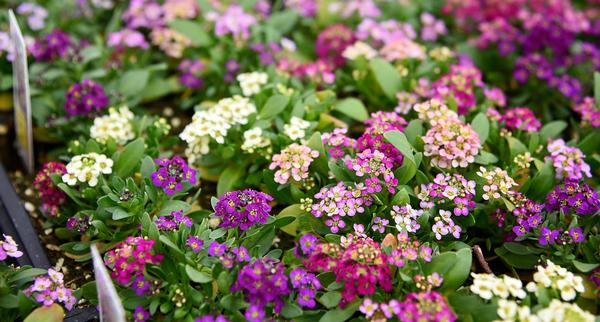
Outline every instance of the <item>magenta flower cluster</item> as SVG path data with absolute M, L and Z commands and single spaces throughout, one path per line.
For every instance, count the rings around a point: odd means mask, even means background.
M 596 128 L 600 127 L 600 109 L 595 103 L 595 99 L 592 97 L 585 97 L 582 101 L 574 105 L 573 109 L 580 114 L 581 119 L 582 123 L 591 125 L 591 126 Z
M 456 104 L 458 109 L 458 113 L 462 115 L 467 114 L 476 104 L 476 90 L 484 87 L 481 73 L 476 67 L 461 65 L 452 65 L 449 73 L 444 75 L 432 84 L 432 97 L 447 102 L 453 99 Z
M 356 147 L 357 141 L 347 136 L 348 128 L 335 128 L 332 132 L 328 132 L 321 134 L 322 142 L 328 149 L 329 155 L 333 158 L 341 158 L 347 154 L 348 152 Z
M 438 167 L 447 169 L 461 167 L 465 167 L 474 162 L 481 146 L 480 140 L 478 134 L 474 131 L 470 125 L 463 122 L 456 118 L 450 118 L 445 121 L 441 122 L 429 129 L 423 139 L 425 144 L 424 149 L 424 155 L 431 157 L 431 164 Z
M 468 216 L 469 210 L 475 207 L 475 203 L 473 199 L 475 196 L 475 189 L 476 183 L 472 180 L 468 180 L 461 175 L 456 173 L 451 175 L 439 173 L 431 183 L 421 185 L 420 191 L 417 196 L 420 200 L 420 207 L 426 211 L 436 206 L 445 208 L 449 207 L 455 216 Z
M 371 150 L 378 150 L 394 161 L 396 165 L 402 164 L 403 156 L 398 149 L 393 146 L 393 144 L 387 142 L 383 137 L 386 132 L 396 130 L 403 131 L 407 123 L 405 119 L 400 116 L 395 112 L 388 112 L 381 111 L 371 114 L 371 117 L 364 122 L 366 126 L 364 133 L 357 139 L 357 147 L 359 151 L 370 149 Z
M 265 315 L 265 307 L 271 303 L 274 305 L 273 310 L 276 314 L 280 312 L 284 304 L 284 297 L 290 293 L 290 289 L 288 285 L 288 277 L 285 273 L 285 268 L 284 264 L 270 258 L 266 257 L 248 264 L 241 268 L 238 274 L 236 282 L 232 285 L 231 292 L 242 291 L 246 300 L 251 305 L 246 309 L 245 318 L 249 321 L 254 322 L 258 322 L 262 321 Z
M 504 123 L 507 128 L 516 130 L 520 130 L 525 131 L 530 133 L 535 132 L 540 130 L 541 123 L 536 117 L 532 110 L 526 107 L 516 107 L 505 110 L 503 115 L 501 116 L 500 121 Z
M 208 248 L 207 252 L 209 256 L 218 257 L 222 265 L 227 269 L 231 269 L 236 263 L 240 263 L 249 262 L 251 259 L 250 255 L 247 249 L 243 246 L 236 247 L 232 248 L 227 247 L 226 243 L 220 243 L 216 241 L 212 241 Z
M 54 270 L 55 269 L 50 268 L 47 275 L 38 276 L 34 278 L 34 282 L 31 286 L 24 290 L 24 293 L 29 296 L 33 296 L 35 300 L 45 306 L 49 306 L 57 302 L 62 303 L 67 310 L 71 310 L 76 303 L 76 299 L 71 289 L 64 286 L 63 274 Z
M 315 49 L 318 59 L 330 62 L 337 67 L 343 65 L 345 59 L 343 58 L 342 54 L 347 47 L 354 43 L 355 39 L 352 29 L 345 25 L 340 23 L 337 23 L 327 27 L 320 32 L 316 40 Z
M 571 147 L 566 144 L 563 139 L 558 139 L 549 143 L 547 149 L 550 155 L 546 156 L 546 160 L 551 160 L 555 170 L 557 179 L 561 179 L 565 178 L 569 179 L 580 180 L 586 177 L 591 177 L 591 168 L 585 161 L 585 155 L 581 150 L 575 147 Z
M 5 261 L 8 257 L 17 258 L 21 257 L 23 254 L 22 252 L 18 250 L 18 246 L 17 244 L 11 236 L 4 234 L 3 233 L 4 240 L 0 240 L 0 261 Z
M 164 215 L 160 216 L 156 219 L 155 223 L 158 229 L 162 231 L 173 231 L 178 230 L 181 224 L 187 227 L 192 227 L 193 223 L 192 219 L 185 215 L 182 210 L 177 211 L 173 211 L 168 215 Z
M 221 219 L 220 227 L 225 228 L 238 228 L 242 230 L 246 230 L 257 223 L 265 224 L 272 207 L 268 203 L 274 200 L 271 196 L 262 192 L 250 189 L 243 190 L 224 193 L 219 199 L 215 206 L 215 215 Z
M 357 154 L 354 158 L 344 160 L 346 167 L 354 172 L 356 176 L 365 178 L 366 191 L 369 193 L 376 193 L 382 191 L 383 187 L 391 193 L 395 193 L 395 187 L 399 184 L 393 172 L 394 166 L 393 161 L 380 151 L 376 150 L 367 149 Z
M 304 145 L 294 143 L 283 149 L 279 154 L 275 154 L 272 158 L 272 162 L 269 166 L 270 171 L 277 169 L 274 176 L 274 181 L 281 184 L 286 184 L 291 180 L 299 182 L 309 177 L 309 167 L 315 158 L 319 157 L 319 152 Z
M 79 83 L 76 83 L 71 86 L 65 95 L 66 101 L 64 107 L 68 116 L 87 115 L 93 112 L 97 112 L 107 107 L 109 103 L 109 100 L 105 92 L 103 87 L 99 84 L 91 80 L 84 80 Z
M 200 316 L 195 319 L 194 322 L 229 322 L 229 321 L 225 316 L 221 315 L 214 316 L 212 315 L 202 315 L 204 316 Z
M 48 34 L 37 39 L 30 48 L 31 53 L 36 61 L 51 61 L 57 59 L 65 59 L 73 48 L 74 44 L 70 36 L 60 29 L 55 29 Z
M 315 202 L 312 204 L 310 212 L 317 218 L 324 216 L 328 218 L 326 223 L 330 228 L 333 233 L 337 233 L 340 228 L 344 228 L 346 225 L 342 218 L 347 216 L 351 217 L 365 212 L 366 207 L 370 206 L 373 202 L 373 198 L 364 185 L 360 184 L 352 186 L 348 186 L 340 181 L 337 185 L 330 187 L 324 187 L 314 196 Z
M 202 87 L 204 83 L 203 79 L 201 77 L 204 72 L 206 68 L 205 64 L 200 60 L 196 60 L 184 59 L 178 66 L 178 70 L 180 73 L 179 78 L 179 83 L 186 87 L 193 89 L 197 89 Z
M 307 272 L 304 268 L 294 268 L 290 273 L 290 280 L 293 288 L 298 290 L 298 295 L 297 300 L 299 305 L 303 307 L 310 308 L 314 308 L 316 305 L 315 296 L 316 298 L 316 293 L 321 287 L 319 279 L 312 273 Z
M 143 273 L 146 263 L 159 264 L 164 257 L 160 254 L 153 254 L 152 249 L 155 241 L 139 237 L 134 237 L 130 236 L 116 248 L 107 252 L 105 260 L 106 265 L 112 268 L 111 277 L 122 285 L 128 285 L 139 277 L 143 277 Z
M 409 237 L 408 232 L 401 232 L 401 233 L 397 235 L 398 246 L 393 248 L 388 258 L 388 264 L 393 265 L 398 267 L 402 267 L 406 265 L 410 262 L 414 262 L 420 259 L 426 262 L 430 262 L 432 258 L 433 249 L 427 245 L 421 244 L 418 240 L 414 240 Z
M 34 187 L 38 193 L 39 198 L 42 203 L 42 208 L 45 213 L 52 217 L 56 217 L 58 215 L 59 209 L 66 199 L 66 194 L 56 186 L 52 180 L 52 176 L 56 175 L 60 177 L 67 172 L 65 165 L 59 162 L 46 162 L 37 174 L 33 182 Z
M 164 158 L 156 159 L 155 163 L 161 167 L 150 175 L 154 185 L 163 189 L 166 194 L 170 196 L 181 190 L 183 187 L 183 183 L 188 183 L 192 185 L 195 185 L 197 181 L 197 171 L 191 167 L 187 165 L 184 159 L 178 156 L 175 156 L 170 159 Z

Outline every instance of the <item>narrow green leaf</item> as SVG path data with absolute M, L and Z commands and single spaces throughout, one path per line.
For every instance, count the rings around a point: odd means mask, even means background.
M 289 97 L 282 95 L 277 94 L 270 97 L 260 111 L 259 118 L 264 119 L 270 119 L 274 117 L 284 111 L 287 106 L 289 102 Z
M 144 155 L 145 145 L 143 138 L 139 138 L 126 145 L 124 149 L 118 156 L 115 161 L 113 172 L 121 178 L 125 178 L 131 174 L 138 168 L 136 166 L 140 161 Z

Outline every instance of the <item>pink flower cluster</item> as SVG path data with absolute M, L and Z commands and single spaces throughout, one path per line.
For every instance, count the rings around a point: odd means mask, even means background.
M 275 173 L 274 181 L 281 184 L 285 184 L 289 182 L 290 178 L 294 181 L 299 182 L 309 177 L 309 168 L 314 159 L 319 156 L 319 152 L 306 146 L 294 143 L 283 149 L 279 154 L 275 154 L 272 158 L 272 162 L 269 167 L 270 170 L 278 169 Z
M 316 40 L 315 47 L 316 54 L 319 59 L 331 62 L 337 67 L 341 66 L 345 62 L 342 54 L 346 48 L 354 42 L 355 38 L 352 29 L 343 24 L 335 24 L 330 26 L 329 26 L 320 32 Z
M 456 239 L 460 238 L 460 234 L 462 230 L 462 228 L 454 223 L 451 212 L 446 210 L 439 210 L 439 215 L 434 218 L 435 223 L 432 227 L 432 232 L 434 233 L 437 240 L 441 240 L 444 235 L 452 234 Z
M 421 39 L 425 41 L 436 41 L 439 35 L 445 35 L 447 32 L 447 30 L 443 20 L 438 20 L 431 14 L 427 12 L 421 13 L 420 20 L 422 25 L 421 34 Z
M 358 296 L 365 295 L 370 295 L 374 293 L 378 284 L 384 290 L 388 292 L 392 291 L 392 278 L 389 266 L 387 264 L 387 256 L 382 250 L 378 243 L 369 238 L 354 238 L 350 235 L 347 246 L 341 247 L 336 244 L 326 243 L 318 244 L 315 249 L 304 262 L 305 267 L 311 271 L 316 271 L 333 272 L 336 277 L 336 282 L 345 284 L 342 293 L 342 299 L 340 303 L 342 307 L 353 300 Z
M 475 204 L 474 200 L 476 183 L 472 180 L 468 180 L 459 174 L 454 174 L 450 175 L 439 173 L 431 183 L 421 185 L 421 190 L 417 196 L 420 200 L 420 207 L 426 210 L 433 208 L 434 206 L 450 208 L 455 216 L 467 216 L 469 213 L 469 209 L 475 208 Z
M 162 261 L 163 257 L 161 254 L 152 255 L 152 248 L 155 241 L 139 237 L 130 236 L 116 248 L 108 252 L 105 261 L 106 265 L 112 268 L 111 277 L 117 281 L 120 285 L 129 285 L 134 279 L 143 275 L 144 268 L 147 263 L 158 264 Z
M 382 191 L 383 185 L 391 193 L 395 193 L 395 187 L 399 184 L 393 172 L 394 166 L 394 162 L 383 153 L 377 150 L 367 149 L 357 154 L 355 158 L 345 160 L 345 164 L 347 168 L 355 172 L 355 175 L 359 177 L 366 177 L 365 182 L 367 193 L 376 193 Z
M 565 178 L 579 180 L 583 179 L 584 177 L 591 177 L 591 168 L 585 161 L 585 155 L 581 150 L 575 147 L 567 146 L 563 139 L 558 139 L 549 143 L 547 149 L 550 155 L 546 157 L 546 160 L 551 160 L 555 169 L 557 179 L 561 179 Z
M 70 288 L 65 287 L 63 279 L 63 274 L 54 270 L 55 269 L 50 268 L 47 275 L 39 276 L 35 277 L 33 285 L 24 290 L 24 293 L 29 296 L 33 295 L 36 301 L 43 304 L 45 306 L 49 306 L 56 302 L 63 303 L 67 310 L 71 310 L 76 303 L 76 299 Z
M 476 67 L 461 65 L 452 65 L 449 73 L 440 78 L 432 84 L 432 97 L 437 98 L 441 100 L 448 101 L 452 99 L 455 101 L 458 108 L 458 113 L 462 115 L 467 114 L 476 104 L 476 95 L 475 90 L 484 87 L 481 73 Z
M 400 116 L 395 112 L 387 112 L 382 111 L 371 114 L 371 117 L 365 121 L 366 128 L 363 134 L 357 141 L 357 147 L 360 152 L 368 149 L 382 152 L 385 156 L 393 161 L 397 165 L 402 164 L 403 156 L 398 149 L 393 146 L 393 144 L 386 142 L 383 137 L 383 134 L 393 130 L 404 131 L 404 127 L 407 123 L 405 119 Z
M 574 105 L 573 109 L 580 114 L 581 119 L 582 123 L 586 124 L 590 124 L 591 126 L 596 128 L 600 127 L 600 109 L 596 105 L 593 97 L 586 97 L 579 103 Z
M 413 27 L 408 23 L 402 23 L 396 20 L 376 21 L 372 19 L 364 19 L 359 25 L 356 30 L 356 35 L 357 39 L 370 42 L 377 46 L 381 46 L 399 39 L 416 39 L 416 33 Z
M 475 160 L 475 157 L 478 153 L 481 146 L 478 134 L 467 124 L 455 118 L 451 118 L 444 122 L 441 122 L 429 129 L 423 139 L 425 144 L 424 149 L 424 155 L 431 157 L 431 164 L 438 167 L 447 169 L 459 167 L 466 167 Z
M 425 291 L 417 293 L 408 293 L 405 300 L 401 302 L 395 299 L 393 299 L 387 303 L 377 303 L 369 298 L 365 298 L 359 309 L 369 321 L 385 321 L 397 317 L 399 321 L 404 322 L 438 321 L 449 322 L 453 322 L 457 320 L 457 316 L 455 315 L 443 296 L 438 291 Z
M 365 212 L 365 208 L 371 205 L 373 201 L 372 196 L 367 191 L 366 187 L 363 185 L 346 186 L 342 181 L 336 185 L 331 187 L 324 187 L 313 197 L 319 201 L 311 206 L 311 213 L 318 218 L 327 215 L 326 225 L 329 226 L 332 233 L 338 233 L 339 229 L 347 225 L 341 218 L 347 216 L 351 217 Z
M 249 38 L 250 34 L 250 27 L 258 22 L 255 17 L 245 12 L 243 8 L 237 4 L 233 4 L 228 7 L 226 11 L 220 15 L 216 14 L 209 16 L 209 19 L 215 21 L 215 34 L 220 37 L 230 34 L 236 39 L 241 39 L 245 40 Z
M 431 247 L 420 243 L 418 240 L 413 240 L 409 237 L 407 232 L 403 232 L 397 235 L 397 239 L 398 245 L 393 248 L 388 258 L 388 264 L 400 267 L 404 267 L 407 263 L 416 261 L 421 258 L 425 262 L 430 262 L 432 259 L 432 255 L 433 251 Z
M 536 117 L 532 110 L 526 107 L 517 107 L 505 110 L 504 115 L 502 115 L 500 121 L 504 123 L 506 127 L 510 129 L 521 130 L 531 133 L 539 130 L 541 126 L 541 123 Z
M 332 158 L 340 158 L 348 153 L 344 150 L 354 149 L 357 143 L 356 140 L 351 138 L 346 135 L 348 130 L 347 128 L 336 128 L 331 132 L 327 132 L 322 134 L 322 143 L 329 148 L 328 151 Z
M 18 250 L 18 246 L 17 244 L 11 236 L 4 234 L 3 235 L 5 240 L 4 241 L 0 241 L 0 261 L 3 261 L 9 257 L 16 258 L 20 258 L 23 254 L 22 252 Z
M 60 177 L 66 173 L 66 169 L 65 165 L 59 162 L 47 162 L 42 166 L 41 170 L 37 173 L 33 183 L 34 188 L 37 190 L 39 197 L 42 203 L 42 208 L 46 214 L 55 218 L 58 214 L 60 205 L 62 205 L 66 199 L 66 194 L 55 185 L 52 180 L 52 176 L 56 175 Z
M 283 73 L 287 73 L 299 78 L 310 80 L 318 84 L 333 84 L 335 81 L 335 71 L 336 67 L 333 63 L 326 60 L 319 59 L 315 61 L 306 62 L 302 62 L 293 58 L 282 58 L 278 61 L 277 70 Z

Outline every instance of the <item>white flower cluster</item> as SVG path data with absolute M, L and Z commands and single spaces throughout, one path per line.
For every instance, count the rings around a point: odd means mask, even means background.
M 342 56 L 348 60 L 355 60 L 360 57 L 364 57 L 368 60 L 374 59 L 377 55 L 377 51 L 367 44 L 363 42 L 359 41 L 349 46 L 343 51 Z
M 583 279 L 579 276 L 577 276 L 560 266 L 556 265 L 549 260 L 546 267 L 538 266 L 537 271 L 533 276 L 535 283 L 531 282 L 527 285 L 527 289 L 532 292 L 540 288 L 551 288 L 559 291 L 561 298 L 565 301 L 570 301 L 576 298 L 578 292 L 580 293 L 584 291 Z
M 295 116 L 293 116 L 290 121 L 290 124 L 284 124 L 284 133 L 293 140 L 301 139 L 306 136 L 305 130 L 310 127 L 310 123 L 307 121 Z
M 271 143 L 270 139 L 264 136 L 263 137 L 263 132 L 261 128 L 255 127 L 244 132 L 243 137 L 244 135 L 244 141 L 241 147 L 242 150 L 253 154 L 256 150 L 269 147 Z
M 521 306 L 518 302 L 526 298 L 529 293 L 539 295 L 538 290 L 547 289 L 558 290 L 563 301 L 573 301 L 578 293 L 584 291 L 583 281 L 581 277 L 575 275 L 564 268 L 548 261 L 546 267 L 538 266 L 533 278 L 535 282 L 528 283 L 524 289 L 520 280 L 507 276 L 497 277 L 491 274 L 478 274 L 472 273 L 473 283 L 469 288 L 472 292 L 487 300 L 497 299 L 498 308 L 497 313 L 501 321 L 540 322 L 580 321 L 593 322 L 595 317 L 574 304 L 563 302 L 557 299 L 552 299 L 548 306 L 533 312 L 528 305 Z
M 97 117 L 94 119 L 94 123 L 90 129 L 90 137 L 101 143 L 106 143 L 111 138 L 118 144 L 124 144 L 136 137 L 131 122 L 135 115 L 130 111 L 128 107 L 122 107 L 118 109 L 111 107 L 108 115 Z
M 510 177 L 506 171 L 496 167 L 489 171 L 484 167 L 480 167 L 480 171 L 477 172 L 477 175 L 487 180 L 487 184 L 483 186 L 484 193 L 483 198 L 486 200 L 495 199 L 499 199 L 502 195 L 507 196 L 513 194 L 512 186 L 513 187 L 517 186 L 516 182 Z
M 85 183 L 92 187 L 96 186 L 98 182 L 98 178 L 103 174 L 109 174 L 112 172 L 113 160 L 102 154 L 94 153 L 75 155 L 66 166 L 67 173 L 62 176 L 62 181 L 71 186 L 75 186 L 78 182 Z
M 225 137 L 229 129 L 233 126 L 239 124 L 247 124 L 249 115 L 256 113 L 256 106 L 246 98 L 237 95 L 230 98 L 224 98 L 212 107 L 206 110 L 202 110 L 195 113 L 190 124 L 187 125 L 180 135 L 181 139 L 188 143 L 188 147 L 185 152 L 192 164 L 195 161 L 198 155 L 203 155 L 208 153 L 210 149 L 209 145 L 212 139 L 221 144 L 224 143 Z
M 268 74 L 261 72 L 252 72 L 250 73 L 243 73 L 238 75 L 237 78 L 241 88 L 244 96 L 251 96 L 261 91 L 261 86 L 266 84 L 268 80 Z

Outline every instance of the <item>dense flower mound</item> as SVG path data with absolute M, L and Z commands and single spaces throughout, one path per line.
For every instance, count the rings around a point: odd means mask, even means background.
M 88 115 L 101 110 L 108 106 L 109 100 L 105 92 L 103 87 L 99 84 L 91 80 L 83 80 L 82 82 L 73 84 L 69 89 L 65 96 L 66 100 L 64 108 L 69 116 Z
M 470 126 L 457 119 L 448 119 L 447 121 L 441 122 L 430 129 L 423 138 L 425 145 L 424 155 L 431 157 L 431 164 L 443 168 L 466 167 L 475 161 L 475 157 L 478 153 L 481 146 L 478 134 Z
M 105 261 L 106 265 L 112 268 L 111 275 L 120 285 L 128 285 L 138 278 L 143 276 L 143 270 L 146 264 L 159 264 L 163 259 L 163 255 L 159 254 L 153 254 L 152 251 L 155 241 L 139 237 L 129 237 L 116 248 L 107 253 Z
M 272 162 L 269 166 L 269 170 L 276 170 L 274 179 L 276 183 L 285 184 L 291 181 L 300 182 L 307 180 L 309 177 L 309 167 L 315 158 L 319 157 L 319 152 L 306 146 L 293 143 L 287 147 L 278 154 L 273 155 Z
M 63 303 L 66 309 L 71 311 L 77 300 L 73 294 L 72 290 L 64 285 L 64 278 L 63 274 L 51 268 L 48 271 L 48 275 L 38 276 L 34 279 L 34 284 L 25 290 L 25 294 L 32 295 L 37 302 L 41 303 L 45 306 L 49 306 L 56 302 Z
M 220 227 L 227 228 L 238 228 L 242 230 L 246 230 L 255 224 L 260 223 L 265 224 L 271 208 L 269 204 L 274 198 L 264 193 L 250 189 L 228 192 L 222 195 L 215 206 L 215 215 L 221 218 Z
M 48 61 L 66 58 L 72 49 L 73 41 L 69 35 L 60 29 L 54 29 L 52 32 L 36 40 L 31 49 L 32 54 L 37 61 Z
M 106 143 L 110 138 L 118 144 L 122 145 L 135 138 L 134 130 L 131 122 L 135 115 L 126 107 L 122 107 L 118 109 L 114 108 L 109 108 L 109 114 L 104 116 L 98 117 L 94 119 L 94 123 L 90 128 L 90 137 L 94 138 L 97 142 Z
M 371 118 L 365 121 L 366 128 L 363 135 L 360 136 L 357 140 L 357 149 L 362 151 L 367 149 L 380 151 L 397 164 L 402 164 L 403 155 L 393 145 L 385 141 L 383 137 L 384 133 L 395 130 L 403 131 L 407 123 L 401 116 L 393 112 L 376 112 L 371 115 Z
M 383 153 L 377 150 L 366 149 L 356 155 L 356 157 L 352 159 L 346 159 L 345 164 L 348 169 L 353 171 L 357 177 L 365 177 L 365 183 L 368 193 L 380 192 L 385 187 L 390 193 L 394 193 L 398 182 L 392 170 L 394 166 L 392 160 Z
M 327 272 L 331 271 L 335 274 L 337 282 L 342 283 L 343 282 L 345 286 L 342 292 L 342 304 L 348 303 L 361 295 L 370 295 L 374 293 L 377 285 L 387 291 L 392 289 L 390 268 L 387 264 L 387 256 L 381 249 L 380 244 L 369 238 L 357 237 L 350 235 L 346 244 L 341 246 L 337 244 L 325 243 L 318 244 L 303 264 L 311 271 L 323 271 Z
M 342 54 L 347 47 L 354 42 L 354 38 L 353 31 L 348 27 L 342 24 L 334 24 L 321 31 L 316 40 L 315 47 L 315 52 L 320 59 L 331 61 L 334 65 L 339 66 L 345 62 Z
M 500 121 L 504 123 L 507 128 L 517 130 L 521 130 L 529 132 L 534 132 L 540 130 L 541 124 L 531 109 L 524 107 L 514 107 L 516 108 L 507 109 L 501 117 Z
M 184 159 L 178 156 L 176 156 L 170 159 L 164 158 L 154 160 L 155 162 L 160 168 L 151 174 L 152 181 L 155 186 L 162 188 L 167 195 L 171 195 L 183 189 L 183 183 L 187 183 L 191 185 L 195 185 L 197 181 L 197 171 L 191 167 L 188 166 Z
M 481 73 L 476 67 L 457 65 L 452 65 L 450 73 L 443 76 L 432 85 L 432 97 L 442 100 L 454 100 L 458 108 L 458 113 L 462 115 L 470 111 L 476 104 L 476 99 L 475 90 L 484 87 Z
M 585 156 L 581 150 L 575 147 L 568 146 L 561 138 L 548 144 L 548 152 L 551 154 L 545 158 L 552 161 L 556 172 L 556 177 L 559 179 L 565 178 L 569 179 L 580 180 L 586 177 L 591 177 L 590 166 L 585 161 Z
M 67 172 L 65 165 L 59 162 L 47 162 L 42 167 L 34 179 L 33 184 L 39 195 L 44 212 L 50 216 L 57 216 L 59 212 L 59 207 L 66 201 L 66 194 L 55 185 L 52 179 L 54 175 L 61 177 Z
M 561 211 L 565 213 L 573 212 L 580 215 L 590 215 L 600 210 L 600 204 L 597 191 L 592 188 L 587 184 L 581 184 L 576 180 L 568 180 L 562 185 L 558 185 L 548 194 L 546 202 L 546 209 L 549 211 Z

